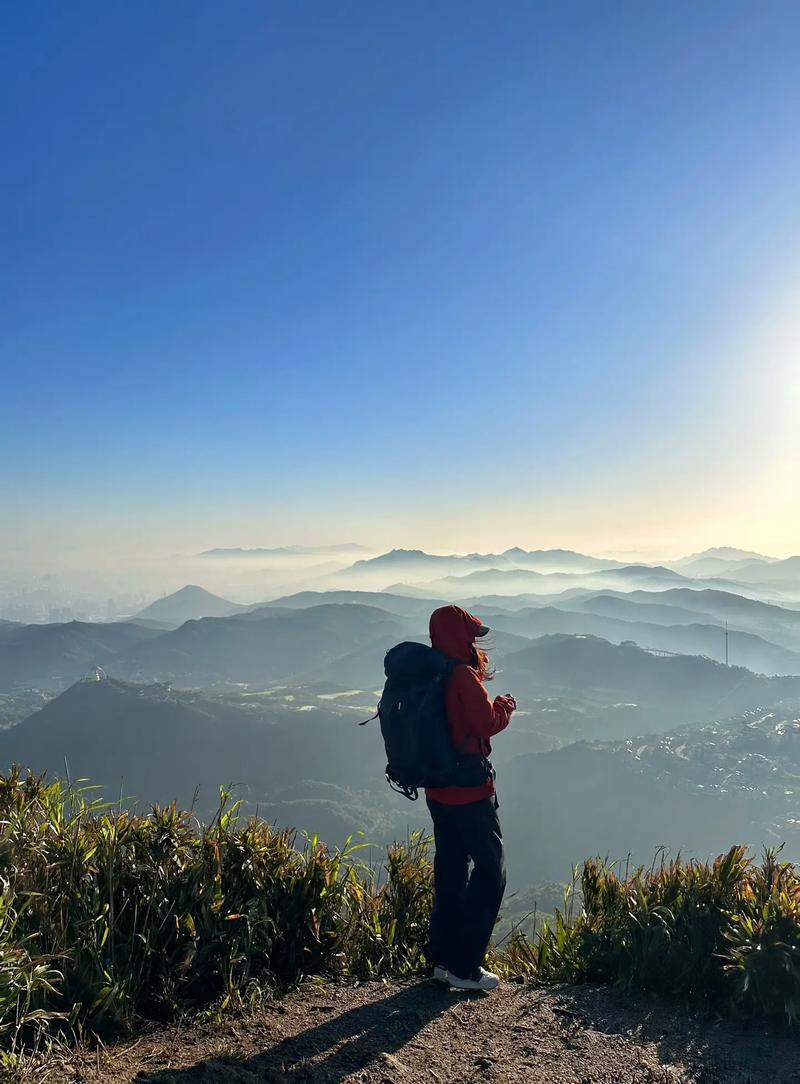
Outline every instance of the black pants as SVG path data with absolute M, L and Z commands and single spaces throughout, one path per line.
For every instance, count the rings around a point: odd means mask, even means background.
M 489 798 L 463 805 L 447 805 L 427 800 L 433 820 L 435 847 L 435 901 L 431 920 L 428 957 L 431 964 L 442 964 L 459 977 L 467 977 L 483 963 L 504 894 L 506 878 L 502 835 L 494 799 Z

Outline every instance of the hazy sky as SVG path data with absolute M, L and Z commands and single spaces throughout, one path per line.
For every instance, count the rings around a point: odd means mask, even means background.
M 0 324 L 0 545 L 9 561 L 166 553 L 211 547 L 352 540 L 444 550 L 560 545 L 601 552 L 672 554 L 713 544 L 743 545 L 783 555 L 800 551 L 800 9 L 796 2 L 366 3 L 32 2 L 4 4 L 0 18 L 0 109 L 2 117 Z

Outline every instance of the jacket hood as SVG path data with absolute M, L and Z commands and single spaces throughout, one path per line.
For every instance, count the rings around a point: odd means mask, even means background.
M 476 637 L 485 635 L 489 630 L 480 619 L 459 606 L 450 605 L 436 609 L 431 616 L 429 628 L 432 646 L 450 658 L 472 664 L 474 659 L 474 642 Z

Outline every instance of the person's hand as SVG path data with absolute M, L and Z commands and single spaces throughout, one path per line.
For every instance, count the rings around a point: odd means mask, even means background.
M 515 711 L 517 706 L 515 698 L 510 694 L 503 694 L 497 697 L 497 699 L 504 703 L 509 708 L 511 712 Z

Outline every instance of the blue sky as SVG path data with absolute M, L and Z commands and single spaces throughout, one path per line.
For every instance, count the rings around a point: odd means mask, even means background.
M 564 544 L 596 551 L 667 553 L 725 542 L 787 553 L 800 551 L 797 493 L 800 345 L 800 10 L 795 3 L 589 3 L 221 4 L 176 3 L 9 3 L 1 14 L 0 99 L 5 166 L 0 181 L 3 256 L 0 271 L 0 496 L 10 524 L 0 542 L 7 555 L 150 551 L 345 539 L 447 550 Z

